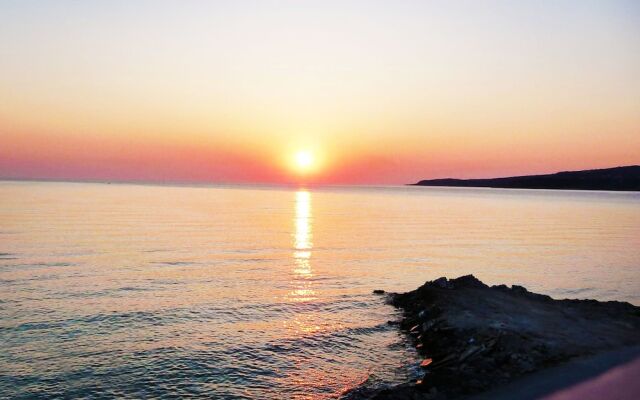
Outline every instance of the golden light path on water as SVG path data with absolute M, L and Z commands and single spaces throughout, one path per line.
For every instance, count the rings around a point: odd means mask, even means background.
M 295 302 L 307 302 L 315 300 L 317 298 L 312 286 L 312 281 L 313 275 L 311 265 L 311 257 L 313 244 L 312 239 L 311 193 L 305 190 L 300 190 L 295 193 L 295 204 L 294 225 L 295 229 L 293 237 L 293 258 L 294 264 L 292 281 L 294 288 L 289 293 L 289 299 Z M 308 327 L 300 329 L 304 331 L 312 331 L 317 328 Z
M 314 275 L 312 269 L 311 260 L 313 245 L 313 233 L 312 196 L 308 190 L 297 190 L 295 194 L 295 210 L 293 218 L 292 251 L 293 264 L 291 282 L 292 289 L 287 293 L 287 299 L 293 303 L 303 307 L 314 307 L 314 303 L 318 301 L 319 297 L 313 287 Z M 300 370 L 306 370 L 302 373 L 288 374 L 283 380 L 298 387 L 302 391 L 310 394 L 294 396 L 295 399 L 314 400 L 328 398 L 324 395 L 312 394 L 333 378 L 321 370 L 317 370 L 304 368 L 306 363 L 296 357 L 290 361 Z M 316 313 L 301 312 L 294 315 L 285 325 L 292 336 L 303 336 L 339 331 L 344 328 L 341 324 L 330 323 Z M 342 378 L 342 387 L 337 393 L 343 392 L 356 386 L 367 379 L 369 375 L 368 371 L 357 370 L 350 370 Z M 331 397 L 336 397 L 334 393 Z

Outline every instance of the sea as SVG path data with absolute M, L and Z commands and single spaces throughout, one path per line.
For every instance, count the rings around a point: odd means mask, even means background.
M 231 399 L 335 399 L 357 386 L 383 387 L 416 378 L 418 357 L 394 323 L 400 315 L 375 289 L 396 292 L 411 291 L 431 279 L 472 274 L 488 284 L 516 284 L 556 298 L 585 298 L 626 301 L 640 306 L 640 193 L 412 187 L 356 187 L 193 185 L 171 185 L 0 181 L 0 399 L 101 398 L 161 399 L 184 398 Z

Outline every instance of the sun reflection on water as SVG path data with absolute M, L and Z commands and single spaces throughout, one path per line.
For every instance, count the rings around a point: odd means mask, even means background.
M 299 252 L 311 249 L 312 245 L 311 240 L 312 233 L 311 232 L 311 196 L 309 192 L 301 190 L 301 191 L 296 192 L 295 213 L 295 233 L 294 248 Z
M 311 203 L 311 196 L 310 192 L 304 190 L 296 191 L 295 198 L 295 212 L 294 221 L 295 231 L 293 239 L 293 258 L 294 262 L 293 277 L 294 288 L 289 292 L 288 298 L 296 302 L 306 302 L 316 300 L 316 294 L 312 287 L 311 279 L 313 276 L 310 260 L 312 247 L 312 226 Z

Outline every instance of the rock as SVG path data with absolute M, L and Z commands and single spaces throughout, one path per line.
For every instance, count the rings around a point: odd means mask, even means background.
M 455 286 L 457 288 L 488 288 L 488 286 L 472 275 L 466 275 L 449 281 L 451 285 Z
M 460 356 L 458 361 L 460 361 L 460 362 L 465 360 L 476 353 L 481 351 L 484 349 L 483 346 L 471 346 L 465 350 Z
M 377 294 L 385 294 L 385 291 L 381 289 L 376 289 L 372 291 L 374 292 L 372 293 Z
M 432 282 L 433 285 L 444 289 L 452 289 L 453 287 L 449 282 L 447 278 L 446 277 L 442 277 L 437 279 Z
M 386 389 L 370 399 L 381 400 L 406 399 L 458 399 L 483 392 L 517 379 L 524 374 L 547 368 L 576 357 L 625 346 L 640 345 L 640 308 L 627 303 L 578 300 L 555 300 L 545 295 L 535 294 L 518 285 L 489 287 L 471 275 L 453 279 L 441 278 L 426 283 L 414 291 L 389 296 L 390 303 L 403 310 L 404 314 L 399 324 L 401 330 L 424 358 L 420 363 L 426 375 L 417 383 L 408 383 Z M 432 393 L 428 391 L 437 385 L 438 391 Z
M 516 285 L 512 285 L 511 290 L 518 293 L 528 293 L 528 290 L 522 286 Z
M 421 367 L 426 367 L 432 363 L 434 361 L 430 358 L 425 358 L 420 364 Z

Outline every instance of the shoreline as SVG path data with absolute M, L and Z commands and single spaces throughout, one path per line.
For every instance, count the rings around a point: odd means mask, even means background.
M 617 301 L 600 302 L 595 300 L 555 300 L 548 296 L 529 292 L 525 287 L 500 285 L 490 287 L 471 275 L 453 279 L 441 278 L 426 283 L 418 289 L 405 293 L 385 293 L 379 290 L 374 293 L 386 296 L 388 302 L 404 312 L 397 326 L 417 351 L 423 376 L 415 382 L 408 382 L 388 388 L 374 389 L 359 387 L 344 395 L 344 399 L 400 400 L 407 399 L 434 399 L 438 400 L 472 398 L 483 399 L 495 398 L 506 399 L 524 397 L 511 393 L 519 388 L 528 392 L 530 399 L 540 398 L 602 373 L 619 364 L 640 357 L 640 307 Z

